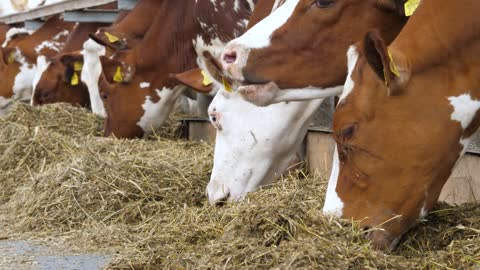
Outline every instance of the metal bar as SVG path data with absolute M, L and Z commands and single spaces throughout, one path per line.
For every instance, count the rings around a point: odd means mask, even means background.
M 42 27 L 45 22 L 41 20 L 27 20 L 29 21 L 25 21 L 25 25 L 24 26 L 27 30 L 31 31 L 35 31 L 41 27 Z
M 129 10 L 133 9 L 136 5 L 137 4 L 137 0 L 118 0 L 118 9 L 121 10 Z
M 86 23 L 90 22 L 113 23 L 116 19 L 118 15 L 118 11 L 95 10 L 82 10 L 84 11 L 78 10 L 80 11 L 68 11 L 64 13 L 64 21 L 73 22 L 82 22 Z
M 3 22 L 7 24 L 10 24 L 32 20 L 52 15 L 62 13 L 66 11 L 81 9 L 97 6 L 109 3 L 115 2 L 117 0 L 67 0 L 65 1 L 49 5 L 39 7 L 25 12 L 8 15 L 9 16 L 0 17 L 0 22 Z

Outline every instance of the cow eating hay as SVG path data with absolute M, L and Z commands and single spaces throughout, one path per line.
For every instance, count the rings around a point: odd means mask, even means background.
M 337 220 L 323 217 L 321 212 L 326 184 L 322 178 L 307 176 L 301 171 L 291 174 L 272 187 L 250 195 L 243 202 L 216 207 L 208 206 L 205 190 L 212 165 L 212 148 L 205 144 L 177 140 L 170 132 L 169 139 L 157 137 L 152 140 L 113 140 L 99 137 L 100 121 L 83 109 L 56 105 L 34 108 L 19 103 L 6 118 L 0 119 L 0 227 L 7 226 L 7 237 L 14 233 L 26 233 L 23 237 L 37 237 L 41 235 L 60 235 L 73 245 L 92 250 L 101 249 L 118 254 L 110 269 L 206 268 L 252 269 L 289 268 L 344 269 L 387 268 L 391 269 L 442 268 L 466 269 L 477 265 L 480 260 L 480 209 L 477 204 L 453 208 L 445 206 L 437 208 L 428 218 L 409 234 L 394 254 L 385 256 L 371 249 L 359 230 L 347 224 L 340 224 Z M 176 121 L 171 121 L 172 131 Z

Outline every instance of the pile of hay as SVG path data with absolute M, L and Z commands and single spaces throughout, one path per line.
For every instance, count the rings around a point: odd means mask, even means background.
M 108 268 L 115 269 L 202 269 L 207 268 L 252 269 L 290 268 L 343 269 L 378 269 L 444 268 L 465 269 L 480 266 L 480 208 L 477 204 L 458 207 L 440 206 L 424 221 L 407 235 L 397 251 L 390 255 L 384 255 L 371 249 L 354 225 L 321 216 L 326 183 L 323 179 L 307 175 L 301 170 L 289 175 L 271 187 L 252 194 L 244 202 L 216 207 L 209 206 L 204 193 L 212 165 L 213 148 L 205 144 L 158 137 L 150 141 L 106 139 L 99 137 L 100 121 L 84 110 L 63 105 L 57 105 L 34 108 L 20 104 L 4 119 L 0 119 L 0 190 L 0 213 L 10 220 L 10 231 L 30 234 L 63 235 L 74 245 L 90 249 L 107 249 L 116 253 L 116 259 Z

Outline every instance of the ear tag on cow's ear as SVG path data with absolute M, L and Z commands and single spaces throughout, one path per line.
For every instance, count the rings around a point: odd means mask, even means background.
M 390 62 L 390 70 L 395 76 L 400 77 L 400 73 L 397 66 L 394 61 L 393 58 L 393 57 L 390 51 L 388 51 L 388 54 Z
M 78 62 L 74 62 L 74 71 L 82 71 L 83 65 L 83 63 L 76 61 Z
M 15 52 L 11 52 L 8 57 L 7 62 L 9 64 L 10 64 L 14 63 L 15 59 Z
M 231 93 L 233 92 L 232 87 L 228 81 L 224 79 L 222 79 L 224 88 L 227 92 Z
M 116 72 L 113 78 L 114 81 L 117 82 L 123 82 L 123 77 L 121 72 L 121 68 L 119 65 L 116 70 Z
M 78 72 L 74 72 L 71 79 L 71 85 L 74 86 L 78 85 L 79 83 L 79 77 L 77 73 Z
M 203 82 L 202 82 L 204 86 L 207 86 L 212 84 L 213 82 L 210 78 L 206 71 L 202 70 L 201 73 L 203 76 Z
M 410 15 L 411 17 L 419 5 L 421 1 L 422 0 L 409 0 L 404 4 L 405 12 L 405 16 L 409 17 Z
M 105 32 L 105 35 L 110 43 L 114 43 L 119 41 L 119 38 L 107 32 Z

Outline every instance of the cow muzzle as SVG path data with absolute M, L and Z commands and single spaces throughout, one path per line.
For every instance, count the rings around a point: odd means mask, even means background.
M 221 56 L 221 61 L 223 70 L 225 74 L 232 79 L 236 81 L 243 82 L 245 79 L 243 75 L 243 70 L 247 63 L 248 57 L 250 50 L 243 45 L 231 43 L 225 47 L 223 52 Z

